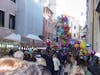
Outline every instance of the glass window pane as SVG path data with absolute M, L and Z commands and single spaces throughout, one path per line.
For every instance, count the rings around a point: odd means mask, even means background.
M 9 28 L 11 29 L 15 29 L 15 16 L 11 15 L 9 17 Z
M 0 10 L 0 27 L 4 27 L 4 12 Z

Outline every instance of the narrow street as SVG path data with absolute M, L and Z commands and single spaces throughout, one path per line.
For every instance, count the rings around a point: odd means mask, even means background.
M 100 0 L 0 0 L 0 75 L 100 75 Z

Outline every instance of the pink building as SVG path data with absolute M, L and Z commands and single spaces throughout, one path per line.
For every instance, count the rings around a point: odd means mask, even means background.
M 3 27 L 11 29 L 13 29 L 14 31 L 15 27 L 15 19 L 16 5 L 16 0 L 0 0 L 0 27 L 2 28 Z
M 44 7 L 43 14 L 43 18 L 44 16 L 43 21 L 43 31 L 44 41 L 49 38 L 52 39 L 53 30 L 52 23 L 52 17 L 53 13 L 48 7 Z

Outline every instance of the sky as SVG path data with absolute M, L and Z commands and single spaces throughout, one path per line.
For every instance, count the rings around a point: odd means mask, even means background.
M 56 4 L 57 2 L 56 11 L 56 16 L 60 15 L 59 16 L 62 14 L 66 14 L 70 16 L 75 17 L 75 19 L 79 21 L 79 24 L 83 27 L 84 27 L 86 19 L 85 17 L 86 15 L 86 0 L 57 0 Z

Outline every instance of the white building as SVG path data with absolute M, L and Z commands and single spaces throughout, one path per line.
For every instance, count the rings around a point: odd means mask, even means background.
M 68 24 L 70 28 L 70 32 L 71 32 L 73 40 L 74 39 L 80 39 L 80 25 L 78 21 L 76 20 L 74 20 L 76 19 L 70 16 L 67 16 L 69 21 L 69 24 Z

